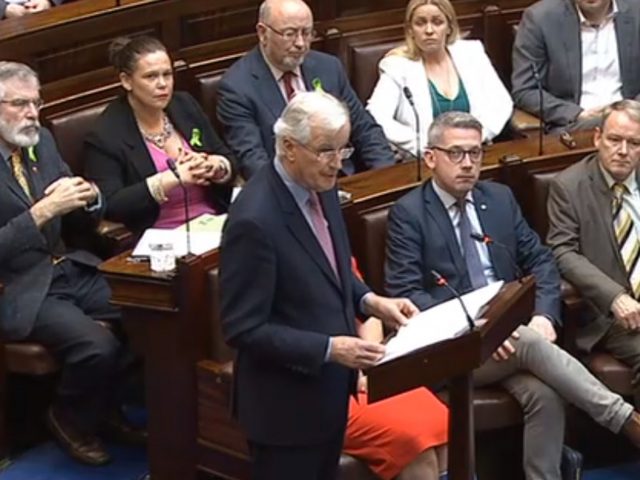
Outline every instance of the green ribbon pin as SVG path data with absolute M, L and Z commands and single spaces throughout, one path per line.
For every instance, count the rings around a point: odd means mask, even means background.
M 312 85 L 314 89 L 314 91 L 320 92 L 324 92 L 323 86 L 322 85 L 322 81 L 318 78 L 317 77 L 312 80 Z
M 32 146 L 27 149 L 29 159 L 33 162 L 37 162 L 37 157 L 35 152 L 35 148 L 36 147 Z
M 201 138 L 202 134 L 201 135 L 201 130 L 198 128 L 194 128 L 191 133 L 191 137 L 189 142 L 192 147 L 201 147 L 203 146 Z

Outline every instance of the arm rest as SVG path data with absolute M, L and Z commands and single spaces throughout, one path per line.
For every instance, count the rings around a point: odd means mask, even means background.
M 519 132 L 524 132 L 541 129 L 541 124 L 540 119 L 522 110 L 516 108 L 513 112 L 510 122 L 512 127 Z

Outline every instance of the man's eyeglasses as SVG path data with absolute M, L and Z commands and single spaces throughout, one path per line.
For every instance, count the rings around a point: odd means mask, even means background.
M 288 42 L 293 42 L 297 39 L 299 35 L 306 41 L 315 37 L 316 33 L 315 29 L 311 28 L 301 28 L 303 29 L 288 28 L 281 30 L 279 30 L 266 23 L 263 23 L 265 26 Z
M 18 98 L 7 100 L 0 100 L 0 103 L 4 103 L 9 105 L 14 108 L 19 110 L 23 110 L 27 108 L 31 105 L 38 111 L 44 106 L 44 102 L 41 98 L 34 99 Z
M 484 151 L 481 147 L 474 147 L 468 150 L 458 147 L 454 147 L 449 149 L 437 146 L 431 146 L 430 149 L 440 151 L 444 153 L 452 163 L 457 164 L 461 163 L 463 161 L 464 157 L 468 155 L 469 159 L 472 163 L 480 163 L 483 157 Z
M 337 149 L 333 149 L 323 150 L 317 151 L 297 141 L 292 140 L 297 144 L 309 152 L 315 155 L 317 159 L 323 162 L 328 162 L 339 156 L 340 160 L 345 160 L 351 157 L 355 149 L 349 145 L 345 147 Z

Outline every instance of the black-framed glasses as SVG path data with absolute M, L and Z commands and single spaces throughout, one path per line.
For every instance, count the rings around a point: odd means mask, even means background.
M 350 145 L 337 149 L 316 150 L 302 143 L 292 139 L 295 143 L 316 156 L 317 159 L 324 162 L 328 162 L 339 156 L 340 160 L 345 160 L 351 157 L 355 149 Z
M 459 147 L 447 148 L 442 147 L 438 146 L 431 146 L 430 149 L 437 150 L 443 152 L 453 164 L 460 164 L 467 155 L 472 163 L 477 163 L 481 162 L 483 157 L 484 151 L 481 147 L 473 147 L 469 149 L 464 149 Z
M 15 99 L 4 100 L 4 99 L 0 100 L 0 103 L 4 103 L 9 105 L 14 108 L 21 110 L 28 108 L 31 104 L 39 112 L 42 108 L 45 102 L 40 98 L 35 99 L 19 98 L 13 98 Z
M 281 30 L 277 29 L 266 23 L 263 23 L 265 26 L 288 42 L 293 42 L 297 39 L 299 34 L 306 42 L 316 36 L 316 31 L 314 28 L 310 27 L 298 29 L 294 28 L 288 28 Z

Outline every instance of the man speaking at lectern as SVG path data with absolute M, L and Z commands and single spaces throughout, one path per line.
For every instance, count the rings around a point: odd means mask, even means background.
M 474 372 L 474 381 L 477 386 L 499 383 L 522 405 L 525 420 L 523 466 L 527 480 L 561 480 L 560 464 L 564 432 L 564 399 L 584 410 L 597 422 L 615 432 L 625 432 L 636 445 L 640 445 L 640 416 L 620 396 L 611 392 L 588 372 L 579 362 L 555 345 L 556 328 L 560 326 L 560 277 L 549 249 L 542 245 L 537 235 L 527 224 L 510 190 L 504 185 L 479 180 L 482 157 L 482 126 L 472 115 L 460 112 L 449 112 L 438 117 L 430 127 L 424 160 L 433 177 L 400 199 L 390 211 L 388 229 L 386 271 L 387 290 L 391 295 L 405 296 L 423 310 L 450 299 L 452 293 L 437 284 L 432 271 L 446 278 L 451 286 L 462 294 L 498 280 L 512 281 L 523 273 L 535 275 L 537 288 L 534 312 L 529 322 L 515 330 L 487 362 Z
M 276 142 L 276 159 L 253 176 L 231 207 L 223 235 L 220 258 L 222 323 L 225 339 L 239 352 L 234 367 L 234 411 L 247 436 L 253 461 L 253 480 L 325 480 L 335 478 L 346 425 L 349 394 L 356 394 L 357 370 L 372 366 L 384 353 L 384 346 L 356 338 L 355 315 L 374 315 L 396 329 L 418 311 L 407 299 L 389 299 L 373 294 L 351 271 L 349 243 L 337 196 L 336 179 L 343 162 L 354 150 L 348 145 L 350 130 L 349 112 L 344 104 L 325 92 L 303 92 L 291 100 L 274 126 Z

